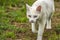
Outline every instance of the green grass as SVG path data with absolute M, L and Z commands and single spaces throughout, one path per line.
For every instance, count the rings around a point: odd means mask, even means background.
M 9 40 L 9 38 L 13 40 L 19 39 L 26 40 L 36 40 L 36 36 L 38 35 L 32 33 L 31 30 L 30 24 L 27 23 L 28 21 L 27 17 L 26 16 L 26 9 L 25 5 L 27 2 L 30 6 L 35 0 L 9 0 L 7 3 L 7 0 L 1 0 L 3 1 L 0 0 L 0 40 Z M 58 34 L 60 30 L 60 24 L 59 26 L 60 22 L 53 30 L 50 31 L 52 32 L 48 32 L 46 31 L 43 37 L 44 37 L 43 40 L 47 35 L 47 39 L 50 40 L 58 40 L 58 35 L 60 38 L 60 34 Z M 59 16 L 60 14 L 58 15 L 56 16 Z M 26 22 L 27 24 L 25 24 Z M 22 24 L 21 25 L 21 23 L 22 23 Z M 18 34 L 18 35 L 17 36 L 17 34 Z

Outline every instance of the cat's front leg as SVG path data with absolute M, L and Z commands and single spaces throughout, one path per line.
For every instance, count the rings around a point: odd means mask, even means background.
M 39 22 L 39 26 L 38 33 L 37 40 L 42 40 L 42 38 L 45 26 L 46 22 L 46 20 L 43 20 L 40 24 Z
M 37 40 L 42 40 L 43 32 L 44 32 L 44 28 L 43 24 L 39 24 L 39 25 L 38 33 Z
M 37 33 L 37 31 L 35 27 L 35 23 L 31 23 L 32 28 L 32 32 L 35 33 Z

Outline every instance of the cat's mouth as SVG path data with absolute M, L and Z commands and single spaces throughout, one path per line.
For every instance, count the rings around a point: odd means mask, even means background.
M 38 19 L 34 20 L 30 20 L 29 22 L 31 23 L 35 23 L 40 20 Z
M 32 19 L 30 22 L 31 23 L 35 23 Z

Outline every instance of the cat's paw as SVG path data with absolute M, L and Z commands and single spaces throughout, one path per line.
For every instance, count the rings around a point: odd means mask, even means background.
M 46 29 L 52 29 L 51 25 L 50 27 L 46 27 Z

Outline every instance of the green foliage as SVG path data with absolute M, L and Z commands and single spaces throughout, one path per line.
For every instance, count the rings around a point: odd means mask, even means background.
M 16 38 L 16 33 L 26 33 L 26 36 L 28 36 L 28 37 L 26 37 L 24 38 L 25 40 L 31 40 L 32 38 L 35 37 L 36 35 L 33 36 L 33 34 L 30 31 L 27 30 L 30 30 L 29 28 L 25 28 L 25 26 L 24 27 L 21 27 L 20 25 L 19 26 L 13 22 L 16 22 L 16 23 L 26 23 L 27 22 L 27 17 L 26 17 L 26 7 L 25 7 L 26 2 L 27 4 L 32 5 L 32 4 L 35 0 L 0 0 L 0 40 L 6 40 L 7 38 L 15 39 Z M 53 34 L 50 34 L 50 32 L 46 32 L 45 36 L 48 36 L 48 40 L 58 40 L 58 35 L 60 37 L 60 34 L 59 35 L 55 34 L 58 33 L 60 31 L 60 25 L 57 25 L 56 28 L 54 29 L 54 33 Z M 58 18 L 60 15 L 58 15 Z M 29 37 L 29 35 L 31 36 Z M 16 25 L 17 25 L 17 26 Z M 27 32 L 28 31 L 28 32 Z M 27 32 L 27 33 L 26 32 Z M 19 34 L 20 35 L 20 34 Z M 31 37 L 31 38 L 30 38 Z
M 50 36 L 48 36 L 48 40 L 58 40 L 58 37 L 55 32 Z
M 17 31 L 15 32 L 25 32 L 29 29 L 25 28 L 17 28 Z
M 10 5 L 19 3 L 19 0 L 0 0 L 0 5 Z
M 2 33 L 0 36 L 0 40 L 7 40 L 5 39 L 10 38 L 15 39 L 15 35 L 16 36 L 14 32 L 9 32 L 7 31 L 6 33 Z
M 5 37 L 10 38 L 15 38 L 16 34 L 15 36 L 15 33 L 11 32 L 6 32 L 5 35 Z
M 59 35 L 60 33 L 60 24 L 58 24 L 55 28 L 56 33 Z

